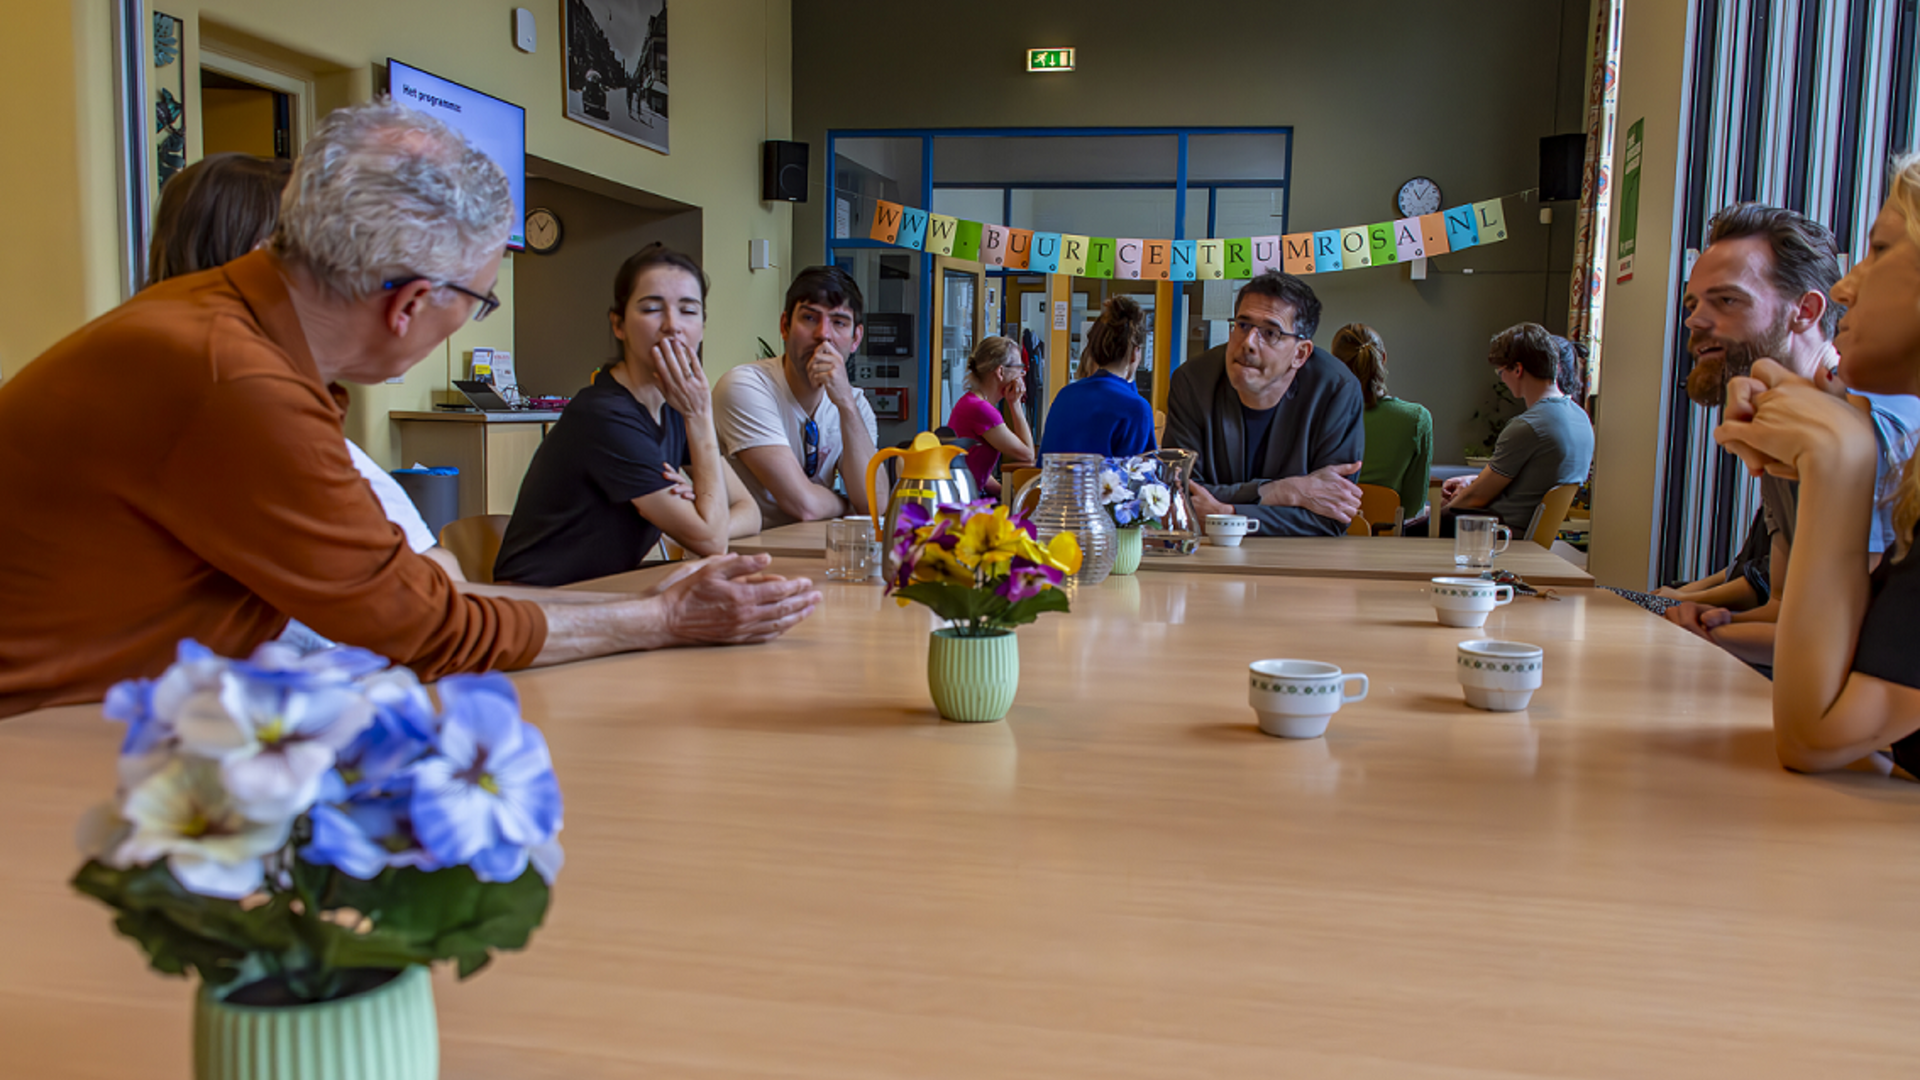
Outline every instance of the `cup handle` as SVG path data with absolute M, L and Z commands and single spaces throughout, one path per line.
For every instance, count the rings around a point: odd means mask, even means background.
M 1354 703 L 1366 699 L 1370 685 L 1367 675 L 1360 673 L 1354 673 L 1343 676 L 1343 695 L 1345 692 L 1346 686 L 1356 679 L 1360 681 L 1360 688 L 1357 694 L 1348 694 L 1342 698 L 1342 704 Z
M 1248 518 L 1247 525 L 1247 530 L 1248 534 L 1259 533 L 1261 522 L 1256 518 Z
M 1502 606 L 1513 601 L 1515 593 L 1511 585 L 1498 585 L 1495 591 L 1495 606 Z
M 1505 552 L 1511 543 L 1512 532 L 1510 528 L 1504 525 L 1495 525 L 1492 530 L 1499 536 L 1498 545 L 1491 553 L 1496 555 Z

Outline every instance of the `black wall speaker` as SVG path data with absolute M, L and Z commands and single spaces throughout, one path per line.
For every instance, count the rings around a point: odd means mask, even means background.
M 1544 202 L 1579 200 L 1581 194 L 1586 152 L 1586 137 L 1584 133 L 1544 136 L 1540 141 L 1539 172 L 1540 199 Z
M 803 142 L 779 141 L 765 141 L 763 145 L 763 200 L 775 201 L 807 202 L 808 170 L 810 144 Z

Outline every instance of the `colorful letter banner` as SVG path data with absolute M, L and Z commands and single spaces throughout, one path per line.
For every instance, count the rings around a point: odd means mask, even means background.
M 981 223 L 961 219 L 957 224 L 952 254 L 956 258 L 971 261 L 979 261 L 983 227 Z
M 1170 280 L 1179 281 L 1193 281 L 1197 279 L 1197 272 L 1195 241 L 1191 240 L 1170 241 Z
M 1368 240 L 1370 258 L 1373 265 L 1377 265 L 1397 261 L 1397 254 L 1394 242 L 1393 223 L 1385 222 L 1368 226 L 1366 231 Z
M 1008 248 L 1004 263 L 1005 267 L 1011 269 L 1029 269 L 1033 235 L 1032 230 L 1016 229 L 1009 229 Z
M 1042 273 L 1060 273 L 1061 245 L 1062 238 L 1060 234 L 1036 232 L 1032 234 L 1032 251 L 1028 267 L 1030 271 Z
M 983 238 L 979 261 L 989 266 L 999 267 L 1004 266 L 1007 247 L 1008 231 L 1005 227 L 991 224 L 983 224 Z
M 1205 239 L 1196 241 L 1196 267 L 1198 279 L 1204 280 L 1221 279 L 1225 277 L 1225 268 L 1223 247 L 1224 241 L 1217 239 Z
M 1115 275 L 1116 264 L 1115 255 L 1116 238 L 1090 237 L 1087 244 L 1088 250 L 1085 277 L 1112 279 Z
M 876 199 L 868 238 L 878 242 L 1013 270 L 1132 280 L 1173 281 L 1244 279 L 1276 270 L 1296 275 L 1320 274 L 1424 259 L 1508 239 L 1503 200 L 1498 198 L 1446 208 L 1443 212 L 1376 223 L 1272 236 L 1206 238 L 1189 240 L 1094 237 L 1033 231 L 962 219 Z
M 1277 236 L 1251 237 L 1251 269 L 1254 276 L 1270 271 L 1278 271 L 1283 269 L 1283 262 L 1280 252 L 1280 238 Z
M 870 232 L 870 239 L 881 242 L 891 244 L 896 242 L 901 216 L 902 207 L 898 204 L 882 200 L 877 200 L 873 222 Z
M 958 222 L 953 216 L 928 213 L 924 251 L 930 254 L 949 256 L 953 254 L 954 241 Z
M 1087 265 L 1087 252 L 1090 240 L 1087 236 L 1069 234 L 1061 234 L 1061 250 L 1058 269 L 1059 273 L 1075 276 L 1088 276 Z

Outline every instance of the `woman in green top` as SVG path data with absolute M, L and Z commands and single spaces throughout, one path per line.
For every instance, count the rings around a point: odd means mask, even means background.
M 1341 327 L 1334 335 L 1329 351 L 1358 377 L 1364 396 L 1365 461 L 1356 481 L 1390 488 L 1398 493 L 1405 520 L 1412 522 L 1422 517 L 1426 508 L 1432 450 L 1432 419 L 1426 407 L 1390 396 L 1387 391 L 1387 373 L 1385 347 L 1378 333 L 1365 324 L 1354 323 Z

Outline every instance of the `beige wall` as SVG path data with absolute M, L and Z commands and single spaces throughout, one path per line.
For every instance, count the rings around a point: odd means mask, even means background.
M 771 239 L 783 267 L 791 263 L 791 210 L 759 199 L 759 146 L 765 137 L 786 138 L 790 125 L 789 0 L 701 0 L 672 7 L 672 155 L 663 155 L 568 120 L 563 113 L 561 4 L 533 4 L 540 39 L 536 54 L 522 54 L 511 46 L 510 4 L 473 3 L 468 0 L 333 0 L 322 5 L 293 0 L 184 0 L 165 7 L 185 20 L 190 158 L 199 152 L 199 48 L 203 30 L 222 26 L 229 37 L 258 39 L 260 58 L 272 63 L 278 45 L 321 74 L 327 101 L 363 98 L 372 91 L 371 66 L 391 56 L 527 107 L 528 153 L 707 210 L 704 261 L 714 282 L 707 350 L 714 373 L 754 355 L 753 338 L 774 333 L 785 271 L 748 271 L 747 240 Z M 0 66 L 0 86 L 10 100 L 36 103 L 8 114 L 8 145 L 31 149 L 34 168 L 0 170 L 8 206 L 35 209 L 19 216 L 13 241 L 0 250 L 0 286 L 12 300 L 0 328 L 0 372 L 10 371 L 118 301 L 108 5 L 98 0 L 39 0 L 15 14 L 9 63 Z M 511 303 L 487 322 L 468 328 L 408 375 L 405 385 L 358 390 L 349 432 L 388 465 L 388 409 L 424 407 L 445 383 L 455 357 L 475 345 L 510 347 L 514 339 Z M 503 267 L 501 296 L 511 284 L 511 266 Z
M 1632 280 L 1624 284 L 1610 282 L 1603 330 L 1605 385 L 1596 433 L 1596 454 L 1590 570 L 1601 583 L 1637 589 L 1649 586 L 1654 569 L 1654 508 L 1661 492 L 1660 443 L 1671 385 L 1665 373 L 1664 355 L 1675 328 L 1676 310 L 1672 302 L 1682 270 L 1684 241 L 1674 235 L 1686 27 L 1685 3 L 1627 3 L 1622 32 L 1621 73 L 1614 182 L 1620 184 L 1627 127 L 1645 118 L 1637 245 L 1640 253 Z M 1608 272 L 1612 275 L 1620 217 L 1616 209 L 1608 242 Z
M 613 357 L 615 345 L 606 315 L 612 300 L 612 284 L 619 267 L 630 256 L 655 240 L 685 252 L 700 251 L 703 215 L 697 211 L 673 212 L 639 207 L 553 180 L 530 178 L 528 186 L 528 205 L 549 208 L 560 218 L 565 233 L 561 247 L 548 257 L 528 254 L 516 257 L 518 311 L 515 326 L 515 368 L 522 393 L 570 396 L 585 385 L 595 367 Z M 708 362 L 718 371 L 752 355 L 721 357 L 710 350 Z
M 203 88 L 200 92 L 200 146 L 203 154 L 230 151 L 253 154 L 262 157 L 274 157 L 274 99 L 271 92 L 263 90 L 214 89 Z
M 1356 4 L 1223 0 L 1183 6 L 1132 0 L 1032 3 L 1025 0 L 982 0 L 967 7 L 962 23 L 948 7 L 871 0 L 794 0 L 795 130 L 812 143 L 816 186 L 824 177 L 826 128 L 1122 126 L 1292 126 L 1295 137 L 1289 226 L 1293 231 L 1373 223 L 1393 216 L 1393 197 L 1402 181 L 1419 174 L 1436 179 L 1451 205 L 1530 188 L 1537 183 L 1539 137 L 1584 128 L 1588 0 L 1488 0 L 1470 5 L 1391 0 Z M 1485 349 L 1492 333 L 1526 319 L 1565 329 L 1574 204 L 1560 204 L 1554 226 L 1538 224 L 1538 203 L 1507 205 L 1511 240 L 1432 261 L 1433 276 L 1415 284 L 1402 266 L 1312 277 L 1324 305 L 1322 344 L 1345 321 L 1366 321 L 1381 332 L 1388 347 L 1394 393 L 1429 406 L 1435 417 L 1436 460 L 1459 461 L 1463 445 L 1485 434 L 1468 419 L 1493 384 Z M 1021 66 L 1025 47 L 1074 45 L 1079 67 L 1070 74 L 1028 75 Z M 820 258 L 824 209 L 818 187 L 794 221 L 801 262 Z

